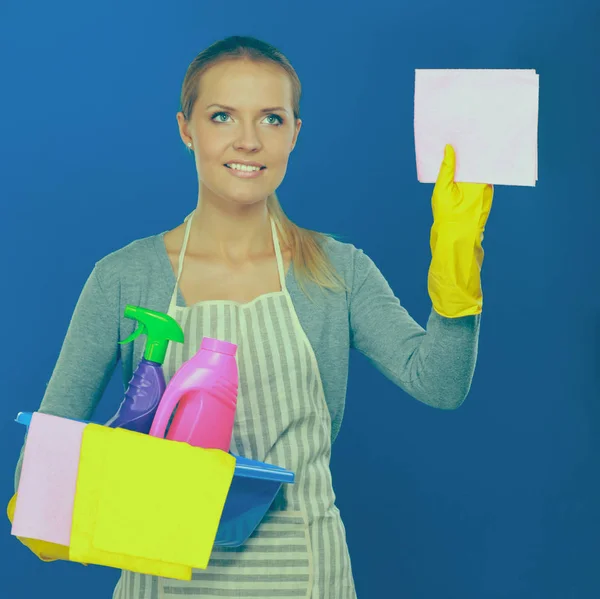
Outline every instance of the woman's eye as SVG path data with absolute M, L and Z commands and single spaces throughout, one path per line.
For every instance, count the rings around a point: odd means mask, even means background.
M 223 112 L 216 112 L 210 119 L 216 122 L 227 122 L 219 117 L 224 117 L 226 118 L 230 116 L 227 113 Z
M 211 116 L 211 120 L 218 123 L 225 123 L 230 116 L 227 112 L 216 112 Z M 268 124 L 278 126 L 283 124 L 283 118 L 275 114 L 271 114 L 266 117 Z
M 280 125 L 283 123 L 283 119 L 279 116 L 275 114 L 271 114 L 266 117 L 268 119 L 274 119 L 274 123 L 272 120 L 269 124 Z

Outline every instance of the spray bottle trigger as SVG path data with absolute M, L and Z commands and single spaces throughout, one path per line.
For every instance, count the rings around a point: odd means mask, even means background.
M 121 344 L 125 344 L 129 343 L 133 341 L 139 336 L 142 334 L 147 334 L 146 328 L 144 324 L 140 324 L 136 330 L 126 339 L 117 343 Z

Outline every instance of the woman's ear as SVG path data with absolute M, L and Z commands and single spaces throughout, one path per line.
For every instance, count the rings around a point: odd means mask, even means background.
M 189 122 L 185 118 L 182 112 L 177 112 L 176 117 L 178 124 L 181 139 L 186 146 L 190 143 L 193 143 L 192 137 L 189 133 Z
M 302 120 L 300 119 L 296 119 L 294 136 L 293 137 L 290 152 L 293 151 L 294 148 L 296 144 L 298 137 L 302 124 Z

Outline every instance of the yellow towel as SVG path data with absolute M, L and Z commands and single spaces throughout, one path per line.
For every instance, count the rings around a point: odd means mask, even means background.
M 126 430 L 90 424 L 84 429 L 74 506 L 70 550 L 72 560 L 118 568 L 148 574 L 191 581 L 191 568 L 205 569 L 208 564 L 222 512 L 233 477 L 236 458 L 222 451 L 196 448 L 184 443 L 164 440 Z

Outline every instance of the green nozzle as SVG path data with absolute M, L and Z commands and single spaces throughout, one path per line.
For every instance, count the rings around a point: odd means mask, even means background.
M 137 306 L 127 305 L 124 312 L 125 317 L 139 321 L 140 325 L 129 338 L 119 343 L 124 344 L 131 342 L 142 334 L 147 335 L 147 341 L 144 356 L 145 359 L 162 365 L 164 361 L 169 340 L 184 343 L 184 334 L 179 324 L 173 318 L 166 314 Z

